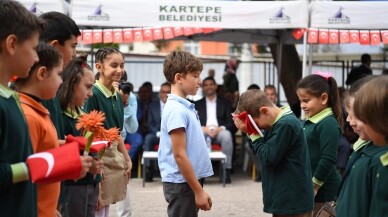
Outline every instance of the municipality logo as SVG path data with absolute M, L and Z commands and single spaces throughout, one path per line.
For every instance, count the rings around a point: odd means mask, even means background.
M 92 15 L 88 15 L 88 20 L 105 21 L 109 21 L 109 16 L 108 14 L 103 12 L 102 9 L 102 5 L 100 4 L 96 9 Z
M 280 23 L 284 24 L 284 23 L 288 24 L 286 23 L 291 23 L 291 18 L 288 16 L 283 12 L 284 8 L 282 5 L 281 7 L 273 17 L 269 18 L 269 23 Z
M 44 13 L 43 11 L 39 10 L 37 6 L 38 6 L 38 3 L 35 1 L 32 5 L 29 10 L 31 12 L 37 16 L 39 16 Z
M 350 18 L 343 13 L 342 10 L 345 9 L 341 6 L 338 10 L 333 17 L 328 18 L 328 24 L 350 24 Z

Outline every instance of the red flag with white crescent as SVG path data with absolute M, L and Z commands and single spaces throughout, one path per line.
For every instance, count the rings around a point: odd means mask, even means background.
M 173 29 L 174 35 L 175 37 L 182 36 L 184 34 L 183 31 L 182 27 L 174 27 Z
M 106 43 L 112 43 L 113 41 L 113 34 L 112 29 L 107 29 L 103 30 L 103 42 Z
M 370 37 L 371 45 L 380 45 L 381 41 L 380 35 L 380 31 L 376 30 L 372 30 L 371 32 L 370 30 Z
M 67 135 L 66 138 L 66 143 L 75 142 L 77 142 L 79 145 L 79 149 L 84 151 L 87 143 L 87 139 L 85 137 L 81 136 L 77 136 L 75 137 L 71 135 Z M 100 141 L 97 140 L 93 141 L 90 147 L 90 153 L 98 153 L 103 149 L 109 147 L 110 145 L 108 141 Z
M 308 43 L 313 44 L 318 43 L 318 29 L 310 28 L 308 31 Z
M 338 30 L 330 29 L 329 32 L 329 43 L 332 44 L 338 44 L 339 40 L 338 35 Z
M 164 27 L 163 30 L 164 39 L 170 39 L 174 37 L 173 32 L 171 27 Z
M 382 41 L 384 44 L 388 44 L 388 30 L 382 30 L 380 31 L 381 33 L 381 37 Z
M 133 30 L 131 29 L 123 29 L 123 39 L 124 43 L 132 43 L 133 41 Z
M 151 28 L 143 28 L 143 41 L 152 41 L 153 39 L 153 33 Z
M 154 28 L 152 29 L 153 33 L 153 36 L 154 40 L 159 40 L 163 39 L 163 35 L 162 30 L 161 28 Z
M 92 34 L 92 30 L 83 30 L 82 34 L 82 38 L 83 44 L 92 44 L 93 42 Z
M 116 29 L 114 30 L 113 31 L 113 43 L 122 43 L 123 41 L 123 33 L 121 29 Z
M 136 42 L 142 42 L 143 40 L 143 30 L 140 28 L 137 28 L 133 29 L 133 41 Z
M 79 178 L 82 167 L 79 152 L 79 147 L 76 142 L 72 142 L 56 148 L 46 151 L 37 153 L 32 155 L 27 158 L 27 163 L 29 170 L 32 182 L 35 183 L 40 184 L 57 182 L 70 179 L 71 180 Z
M 363 31 L 365 30 L 361 31 L 360 32 L 359 36 L 360 44 L 363 45 L 369 45 L 370 43 L 370 38 L 369 31 Z
M 319 44 L 327 44 L 329 41 L 328 29 L 319 29 Z
M 94 30 L 93 31 L 93 43 L 102 43 L 103 39 L 102 33 L 102 29 L 96 29 Z
M 350 42 L 353 43 L 359 43 L 359 31 L 357 30 L 351 30 L 349 31 L 350 35 Z
M 340 43 L 349 43 L 350 41 L 349 31 L 347 30 L 340 30 Z
M 294 29 L 292 32 L 293 37 L 297 40 L 301 39 L 303 35 L 306 30 L 307 29 L 301 28 L 297 28 L 299 29 Z
M 184 35 L 187 36 L 195 34 L 194 33 L 192 28 L 190 27 L 185 27 L 184 30 Z

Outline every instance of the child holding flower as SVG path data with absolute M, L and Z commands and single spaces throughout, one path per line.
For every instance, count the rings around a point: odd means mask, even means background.
M 120 96 L 113 86 L 113 82 L 121 80 L 124 70 L 124 58 L 121 52 L 114 48 L 107 47 L 99 49 L 95 55 L 96 67 L 99 74 L 99 78 L 93 86 L 93 96 L 89 98 L 85 106 L 86 111 L 98 110 L 105 113 L 104 129 L 109 129 L 117 127 L 121 130 L 123 129 L 124 117 L 123 104 Z M 109 205 L 122 200 L 125 199 L 127 183 L 130 177 L 130 173 L 132 165 L 131 160 L 125 148 L 123 140 L 119 136 L 118 144 L 112 144 L 111 150 L 105 154 L 103 158 L 104 164 L 103 168 L 106 179 L 101 185 L 101 199 L 99 202 L 100 210 L 96 212 L 96 216 L 108 217 L 109 213 Z
M 87 56 L 88 55 L 84 54 L 70 61 L 64 69 L 62 73 L 63 82 L 58 91 L 57 97 L 61 106 L 63 123 L 65 135 L 82 136 L 82 132 L 76 129 L 76 125 L 78 117 L 86 113 L 82 108 L 86 99 L 93 95 L 92 90 L 94 82 L 94 74 L 90 66 L 86 64 Z M 95 154 L 91 154 L 94 158 L 92 165 L 85 178 L 76 181 L 70 180 L 65 181 L 67 198 L 65 203 L 64 216 L 75 216 L 94 217 L 99 193 L 99 184 L 101 181 L 101 175 L 99 174 L 102 170 L 102 162 L 96 152 Z

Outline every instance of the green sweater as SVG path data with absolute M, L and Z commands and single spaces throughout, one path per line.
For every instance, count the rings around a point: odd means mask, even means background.
M 0 85 L 0 194 L 1 216 L 8 217 L 37 217 L 37 203 L 36 186 L 29 181 L 26 181 L 13 184 L 12 175 L 11 164 L 26 162 L 27 157 L 33 153 L 31 142 L 29 136 L 29 132 L 26 120 L 20 106 L 16 100 L 13 92 Z
M 289 109 L 284 113 L 279 115 L 280 117 L 272 126 L 270 130 L 266 132 L 264 137 L 254 140 L 251 147 L 256 157 L 261 161 L 262 181 L 263 193 L 264 211 L 268 213 L 280 214 L 284 215 L 291 214 L 300 214 L 313 210 L 313 188 L 311 180 L 311 174 L 310 165 L 306 141 L 300 121 L 295 116 Z
M 124 115 L 123 104 L 120 96 L 118 92 L 113 93 L 110 91 L 97 80 L 93 87 L 93 96 L 88 99 L 84 109 L 88 112 L 95 110 L 101 111 L 105 113 L 105 117 L 104 128 L 109 129 L 115 127 L 120 128 L 120 133 L 123 128 L 124 119 Z
M 313 182 L 321 186 L 318 191 L 315 197 L 315 202 L 326 202 L 334 200 L 340 183 L 340 177 L 336 169 L 337 151 L 341 134 L 341 130 L 337 121 L 333 115 L 331 108 L 327 108 L 304 122 L 304 131 L 306 136 L 310 158 L 312 174 L 313 174 Z
M 65 136 L 63 126 L 62 113 L 58 97 L 55 97 L 55 98 L 48 100 L 42 100 L 41 104 L 42 103 L 49 111 L 50 115 L 50 117 L 54 125 L 57 132 L 58 138 L 59 139 L 65 139 Z
M 336 211 L 337 216 L 346 217 L 359 217 L 374 216 L 378 217 L 387 215 L 388 211 L 388 167 L 383 168 L 380 157 L 388 151 L 388 147 L 380 147 L 374 146 L 371 142 L 358 151 L 362 155 L 357 159 L 356 159 L 353 165 L 350 169 L 350 173 L 346 178 L 337 200 Z M 349 163 L 351 163 L 356 154 L 354 152 L 351 157 Z
M 64 131 L 65 135 L 69 135 L 70 134 L 74 136 L 82 136 L 81 132 L 75 128 L 75 126 L 77 122 L 78 115 L 79 114 L 75 115 L 67 111 L 62 114 L 62 115 Z M 100 174 L 96 175 L 94 179 L 94 175 L 90 173 L 87 173 L 85 177 L 76 181 L 70 180 L 66 180 L 65 183 L 67 185 L 77 185 L 96 184 L 100 182 L 101 182 L 102 178 Z M 88 154 L 91 156 L 97 156 L 97 154 L 90 154 L 92 153 Z M 81 155 L 83 155 L 83 151 L 82 150 Z

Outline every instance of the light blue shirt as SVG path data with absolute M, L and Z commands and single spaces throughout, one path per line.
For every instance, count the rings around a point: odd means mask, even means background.
M 130 133 L 135 133 L 137 130 L 139 125 L 137 119 L 136 115 L 137 113 L 137 99 L 135 95 L 131 92 L 128 98 L 128 105 L 124 107 L 124 125 L 123 129 L 121 133 L 121 136 L 125 139 L 127 132 Z
M 173 155 L 172 148 L 171 138 L 169 134 L 173 129 L 184 128 L 186 132 L 186 153 L 194 171 L 197 179 L 205 178 L 213 175 L 214 174 L 210 159 L 201 127 L 199 119 L 194 104 L 185 99 L 173 94 L 168 94 L 168 98 L 162 113 L 161 126 L 161 134 L 158 155 L 158 163 L 161 174 L 162 182 L 182 183 L 186 181 L 179 170 L 178 166 Z

